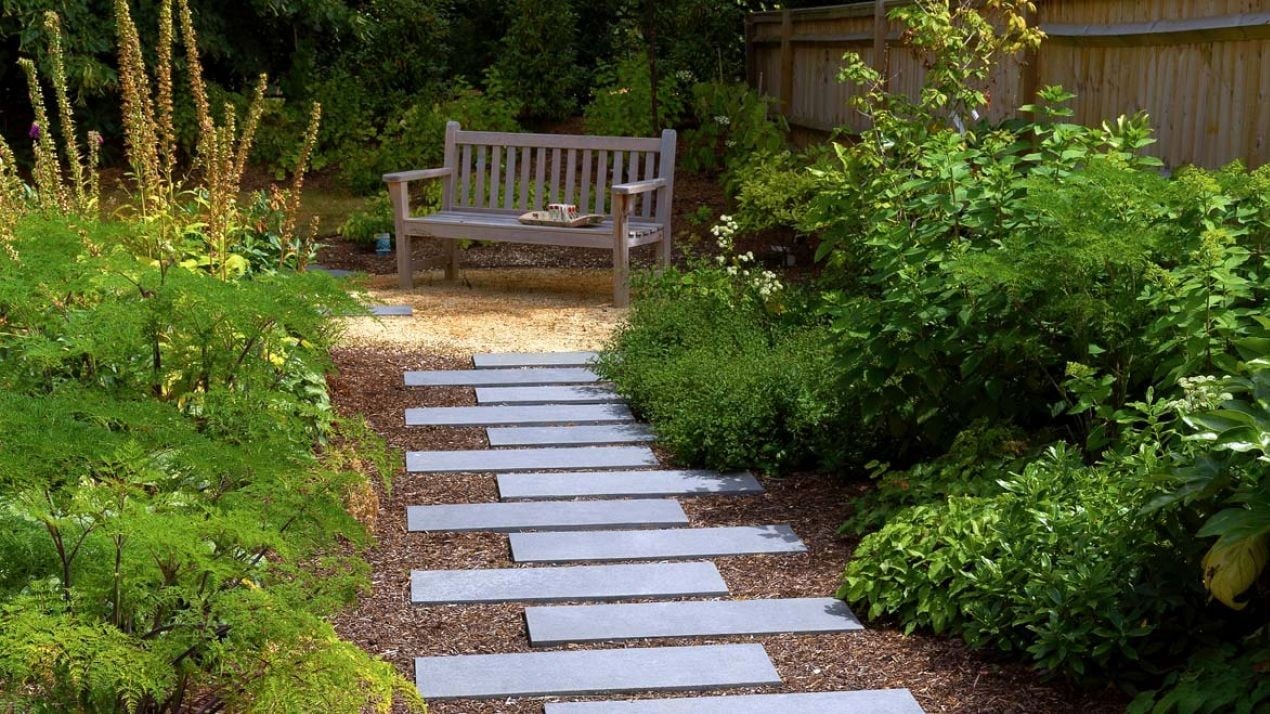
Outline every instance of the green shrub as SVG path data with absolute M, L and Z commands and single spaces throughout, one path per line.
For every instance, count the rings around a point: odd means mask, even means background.
M 788 228 L 803 233 L 811 233 L 815 229 L 806 222 L 807 210 L 817 192 L 818 183 L 812 169 L 821 158 L 822 150 L 813 149 L 801 154 L 795 154 L 787 150 L 774 153 L 759 152 L 745 160 L 740 171 L 733 174 L 729 182 L 729 190 L 734 194 L 737 220 L 743 230 L 756 231 L 772 228 Z
M 596 72 L 597 85 L 590 102 L 584 109 L 586 131 L 591 134 L 615 136 L 651 136 L 656 134 L 652 117 L 652 91 L 648 63 L 644 56 L 631 54 Z M 670 128 L 678 124 L 685 110 L 686 97 L 681 80 L 674 75 L 660 77 L 658 88 L 657 122 L 661 128 Z
M 1184 671 L 1169 674 L 1160 689 L 1143 692 L 1128 707 L 1126 714 L 1255 714 L 1265 711 L 1270 692 L 1265 673 L 1270 661 L 1270 645 L 1265 644 L 1264 630 L 1241 645 L 1228 644 L 1207 648 L 1193 656 Z
M 837 369 L 824 326 L 771 314 L 752 292 L 721 268 L 700 268 L 686 273 L 672 272 L 644 286 L 628 323 L 612 341 L 599 369 L 630 399 L 632 406 L 655 427 L 659 440 L 683 462 L 719 469 L 758 468 L 772 472 L 837 460 L 844 445 L 838 436 L 845 410 L 836 387 Z
M 958 635 L 971 644 L 1027 656 L 1038 668 L 1073 675 L 1105 676 L 1121 671 L 1165 647 L 1168 637 L 1186 631 L 1177 614 L 1195 593 L 1188 572 L 1198 554 L 1179 549 L 1166 518 L 1143 519 L 1140 512 L 1159 491 L 1148 470 L 1084 465 L 1075 452 L 1059 444 L 1017 474 L 1002 479 L 992 495 L 953 496 L 900 510 L 878 531 L 863 540 L 847 567 L 841 596 L 867 605 L 869 617 L 896 616 L 908 632 L 920 627 Z
M 704 173 L 724 173 L 724 184 L 731 188 L 743 178 L 738 173 L 748 174 L 753 158 L 777 153 L 784 149 L 788 130 L 783 118 L 772 119 L 771 99 L 759 94 L 742 83 L 718 82 L 701 82 L 692 86 L 688 112 L 695 125 L 683 131 L 681 162 L 687 170 Z
M 341 175 L 348 185 L 359 192 L 372 193 L 383 188 L 382 175 L 389 172 L 440 166 L 443 162 L 445 128 L 448 121 L 458 121 L 466 130 L 515 131 L 519 128 L 516 117 L 519 112 L 519 105 L 506 96 L 495 77 L 485 92 L 462 84 L 457 84 L 442 101 L 417 103 L 407 108 L 398 116 L 389 121 L 378 137 L 378 145 L 373 148 L 351 146 L 342 158 Z
M 279 270 L 222 278 L 199 265 L 136 256 L 127 249 L 146 225 L 57 222 L 29 217 L 17 226 L 17 256 L 0 255 L 0 421 L 0 603 L 0 705 L 22 711 L 151 712 L 178 709 L 197 693 L 236 711 L 353 711 L 386 707 L 395 696 L 421 707 L 416 692 L 392 667 L 337 637 L 328 619 L 366 586 L 366 565 L 357 555 L 368 536 L 343 507 L 350 493 L 367 485 L 346 449 L 357 448 L 383 468 L 382 446 L 345 443 L 329 402 L 325 379 L 335 327 L 326 315 L 356 309 L 353 300 L 328 276 Z M 313 453 L 317 443 L 326 443 L 322 460 Z
M 379 194 L 369 201 L 365 207 L 351 213 L 340 229 L 340 234 L 345 238 L 361 245 L 374 245 L 377 235 L 395 233 L 395 226 L 392 203 L 387 194 Z
M 503 39 L 497 69 L 507 93 L 519 102 L 525 115 L 535 118 L 562 119 L 572 116 L 576 108 L 576 94 L 581 73 L 576 65 L 577 15 L 568 0 L 514 0 L 509 10 L 512 20 Z

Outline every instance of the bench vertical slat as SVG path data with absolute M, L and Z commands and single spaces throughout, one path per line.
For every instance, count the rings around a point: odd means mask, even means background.
M 636 151 L 630 151 L 628 157 L 626 182 L 631 183 L 639 181 L 641 177 L 639 174 L 641 163 L 641 153 Z M 628 207 L 633 214 L 636 210 L 642 197 L 636 194 L 628 203 Z
M 660 224 L 662 229 L 662 240 L 660 246 L 660 263 L 662 267 L 668 267 L 672 259 L 672 219 L 671 204 L 673 195 L 677 136 L 676 132 L 668 129 L 663 131 L 659 156 L 660 165 L 659 176 L 665 178 L 666 186 L 658 194 L 656 213 L 656 222 Z
M 492 147 L 491 171 L 489 205 L 490 208 L 498 208 L 500 201 L 501 174 L 502 147 L 498 146 Z
M 607 189 L 607 184 L 606 180 L 609 164 L 607 150 L 601 150 L 599 153 L 598 163 L 596 169 L 596 181 L 594 213 L 601 214 L 607 213 L 606 207 Z
M 460 189 L 458 206 L 465 207 L 469 205 L 468 199 L 470 187 L 471 145 L 463 145 L 460 175 Z
M 552 149 L 552 160 L 551 179 L 549 193 L 550 198 L 549 203 L 556 203 L 560 201 L 560 194 L 559 187 L 561 175 L 562 151 L 559 147 Z
M 507 167 L 505 181 L 503 205 L 503 209 L 513 209 L 514 207 L 516 185 L 515 182 L 517 155 L 518 153 L 517 148 L 510 145 L 507 149 Z
M 615 151 L 613 159 L 612 177 L 609 186 L 620 184 L 623 180 L 624 160 L 625 153 L 621 151 Z M 610 207 L 612 211 L 616 214 L 617 209 L 616 205 Z
M 547 152 L 546 147 L 539 147 L 536 153 L 536 166 L 533 201 L 533 210 L 541 210 L 543 206 L 545 175 L 547 159 Z
M 521 164 L 520 177 L 519 200 L 517 208 L 523 210 L 529 210 L 529 202 L 528 195 L 530 180 L 530 171 L 532 160 L 532 150 L 528 147 L 523 147 L 520 151 L 520 158 Z
M 475 193 L 473 197 L 473 207 L 484 207 L 486 199 L 485 189 L 486 171 L 486 158 L 488 146 L 480 145 L 477 149 L 476 176 L 476 182 Z
M 457 151 L 456 136 L 460 126 L 457 122 L 451 121 L 447 123 L 444 145 L 444 166 L 451 169 L 451 173 L 444 180 L 442 190 L 442 210 L 451 210 L 454 205 L 454 192 L 457 176 Z
M 576 173 L 577 149 L 569 149 L 566 153 L 566 175 L 563 198 L 563 203 L 573 203 L 575 188 Z
M 652 217 L 654 198 L 658 193 L 654 191 L 643 195 L 640 214 L 643 218 L 648 219 Z M 644 171 L 644 179 L 647 180 L 655 178 L 655 164 L 656 154 L 653 152 L 645 152 Z
M 589 208 L 591 172 L 593 159 L 592 151 L 588 149 L 583 151 L 582 161 L 581 192 L 579 203 L 582 212 L 587 212 Z

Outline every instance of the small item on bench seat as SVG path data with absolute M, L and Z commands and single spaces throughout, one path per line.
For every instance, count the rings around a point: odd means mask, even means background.
M 602 224 L 607 217 L 603 214 L 589 214 L 581 215 L 569 221 L 564 221 L 553 218 L 549 211 L 531 211 L 521 215 L 518 220 L 523 224 L 578 228 L 579 227 L 592 227 Z

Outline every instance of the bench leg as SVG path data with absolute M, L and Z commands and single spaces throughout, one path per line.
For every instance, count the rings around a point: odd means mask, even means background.
M 389 182 L 388 189 L 393 204 L 395 237 L 397 257 L 397 265 L 399 280 L 399 287 L 404 290 L 409 290 L 413 288 L 413 274 L 410 237 L 406 232 L 406 218 L 409 212 L 409 203 L 408 184 L 401 182 Z
M 445 280 L 450 281 L 456 281 L 460 262 L 460 253 L 458 240 L 454 239 L 446 239 L 444 245 L 445 264 L 444 271 Z
M 614 299 L 615 307 L 624 308 L 629 305 L 629 253 L 630 249 L 627 235 L 628 229 L 627 209 L 630 196 L 614 194 L 614 254 L 613 265 Z
M 672 244 L 668 226 L 664 230 L 663 236 L 659 244 L 659 264 L 661 268 L 670 268 L 672 261 Z

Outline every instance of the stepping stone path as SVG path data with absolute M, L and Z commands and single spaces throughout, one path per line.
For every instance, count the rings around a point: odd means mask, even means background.
M 703 597 L 727 595 L 729 591 L 716 566 L 707 562 L 624 564 L 551 568 L 509 568 L 501 569 L 414 571 L 411 580 L 411 601 L 418 604 L 443 604 L 466 603 L 597 601 L 643 598 Z
M 382 317 L 408 317 L 413 315 L 412 307 L 408 305 L 375 305 L 370 307 L 370 312 L 373 316 Z
M 903 689 L 840 692 L 705 697 L 613 702 L 546 703 L 545 714 L 924 714 L 911 693 Z
M 446 505 L 412 506 L 407 509 L 408 531 L 463 532 L 484 531 L 505 532 L 548 529 L 558 531 L 605 527 L 628 528 L 641 528 L 688 525 L 688 519 L 679 503 L 672 499 L 643 499 L 632 501 L 576 501 L 560 503 L 537 502 L 458 504 Z
M 676 637 L 707 637 L 793 633 L 820 633 L 854 631 L 863 628 L 843 601 L 832 598 L 786 599 L 651 603 L 528 608 L 525 613 L 531 645 L 541 647 L 577 643 Z
M 591 445 L 652 442 L 655 438 L 648 426 L 641 424 L 620 425 L 524 427 L 497 427 L 486 429 L 490 447 L 515 446 L 550 446 Z
M 643 531 L 611 530 L 574 533 L 557 532 L 515 533 L 510 538 L 513 560 L 526 563 L 552 563 L 578 561 L 691 559 L 761 554 L 802 553 L 807 548 L 787 525 L 773 526 L 698 528 Z
M 407 468 L 409 472 L 424 473 L 470 472 L 492 473 L 546 469 L 619 469 L 657 466 L 658 462 L 652 451 L 644 446 L 597 447 L 590 447 L 411 452 L 407 452 Z
M 534 405 L 439 407 L 407 409 L 405 419 L 406 426 L 494 426 L 517 425 L 548 425 L 594 423 L 618 423 L 632 421 L 634 417 L 627 406 L 620 404 L 594 404 L 590 405 Z
M 491 449 L 407 453 L 409 473 L 497 473 L 500 502 L 410 506 L 407 515 L 409 531 L 506 531 L 513 560 L 520 564 L 597 563 L 578 565 L 534 565 L 495 569 L 414 571 L 411 575 L 411 601 L 421 606 L 491 603 L 581 603 L 526 608 L 525 615 L 529 641 L 534 647 L 665 638 L 711 638 L 796 633 L 840 636 L 863 628 L 845 603 L 831 598 L 740 600 L 681 600 L 727 596 L 728 588 L 710 558 L 764 553 L 775 557 L 808 550 L 793 529 L 783 524 L 693 528 L 674 496 L 735 496 L 762 493 L 762 486 L 752 474 L 660 469 L 654 452 L 639 443 L 655 439 L 646 425 L 638 424 L 620 397 L 588 367 L 598 358 L 592 351 L 542 354 L 501 353 L 475 356 L 472 369 L 406 372 L 407 387 L 475 387 L 479 406 L 409 409 L 407 426 L 485 426 Z M 616 695 L 629 692 L 707 692 L 722 688 L 780 686 L 781 678 L 761 644 L 730 644 L 702 646 L 627 647 L 425 657 L 415 659 L 416 683 L 425 699 L 474 699 Z M 922 714 L 908 690 L 860 691 L 546 703 L 547 714 Z M 625 603 L 612 601 L 651 599 L 669 601 Z
M 590 369 L 578 367 L 564 367 L 566 368 L 451 370 L 413 371 L 405 373 L 405 387 L 445 386 L 498 387 L 563 385 L 576 384 L 592 384 L 600 381 L 599 376 Z
M 601 386 L 532 386 L 528 387 L 478 387 L 475 391 L 478 404 L 486 405 L 513 404 L 587 404 L 618 403 L 622 401 L 622 397 L 610 388 Z
M 558 473 L 511 473 L 498 475 L 497 480 L 501 500 L 507 501 L 567 499 L 585 497 L 649 497 L 703 495 L 740 495 L 761 493 L 763 488 L 751 473 L 724 474 L 694 470 L 663 470 L 659 471 L 609 471 L 605 472 L 577 471 Z
M 781 684 L 780 677 L 760 644 L 698 646 L 431 657 L 416 659 L 416 681 L 424 698 L 435 699 L 574 695 L 647 691 L 676 691 L 760 686 Z

